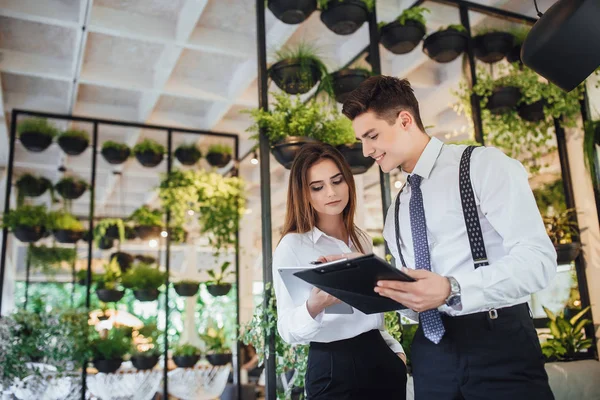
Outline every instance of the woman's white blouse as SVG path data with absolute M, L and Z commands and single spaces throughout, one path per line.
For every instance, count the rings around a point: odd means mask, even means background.
M 356 309 L 353 314 L 326 314 L 322 312 L 313 319 L 308 312 L 306 303 L 295 307 L 293 301 L 278 272 L 278 268 L 283 267 L 309 266 L 311 262 L 316 260 L 321 256 L 359 251 L 351 242 L 351 246 L 314 228 L 312 231 L 303 234 L 291 233 L 284 236 L 274 252 L 273 265 L 273 275 L 274 287 L 277 301 L 278 323 L 278 331 L 283 340 L 290 344 L 307 344 L 311 342 L 321 342 L 326 343 L 355 337 L 363 333 L 377 328 L 389 347 L 396 353 L 403 352 L 402 346 L 384 330 L 384 314 L 367 315 Z M 372 244 L 367 236 L 362 244 L 365 255 L 372 252 Z

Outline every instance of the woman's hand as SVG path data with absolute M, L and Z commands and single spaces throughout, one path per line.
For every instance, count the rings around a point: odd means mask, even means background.
M 359 257 L 365 255 L 359 252 L 354 252 L 352 253 L 339 254 L 335 255 L 321 256 L 316 260 L 324 263 L 325 262 L 329 262 L 336 261 L 342 259 L 350 259 Z
M 309 313 L 313 319 L 319 314 L 326 308 L 334 304 L 341 303 L 341 301 L 333 296 L 315 287 L 314 286 L 307 301 L 307 308 Z

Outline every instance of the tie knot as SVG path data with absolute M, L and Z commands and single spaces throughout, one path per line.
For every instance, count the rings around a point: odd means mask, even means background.
M 408 181 L 411 186 L 417 189 L 419 188 L 422 180 L 422 177 L 418 175 L 414 174 L 407 177 Z

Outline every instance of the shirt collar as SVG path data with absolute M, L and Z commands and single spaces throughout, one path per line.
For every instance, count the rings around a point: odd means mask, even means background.
M 425 179 L 429 178 L 429 177 L 443 146 L 443 142 L 435 137 L 431 137 L 429 141 L 418 160 L 411 174 L 404 171 L 402 172 L 406 176 L 413 174 L 416 174 L 420 176 Z
M 320 238 L 324 236 L 332 238 L 320 230 L 315 226 L 312 230 L 308 232 L 314 244 L 316 244 Z M 352 249 L 353 245 L 351 241 L 349 237 L 347 244 L 346 242 L 347 246 L 349 242 L 350 244 L 349 248 L 350 246 Z

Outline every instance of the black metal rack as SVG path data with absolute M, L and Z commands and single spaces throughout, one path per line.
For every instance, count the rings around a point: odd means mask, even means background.
M 93 125 L 91 145 L 92 149 L 89 214 L 89 231 L 93 232 L 95 219 L 99 218 L 95 214 L 95 194 L 97 171 L 98 143 L 99 126 L 103 125 L 157 130 L 165 132 L 167 136 L 167 173 L 172 172 L 173 156 L 172 141 L 174 133 L 202 135 L 228 139 L 233 141 L 234 166 L 230 173 L 237 175 L 238 167 L 239 138 L 237 134 L 180 128 L 123 121 L 85 117 L 17 109 L 12 109 L 11 119 L 8 163 L 4 213 L 9 213 L 12 187 L 12 182 L 15 159 L 15 145 L 17 138 L 16 132 L 18 116 L 25 116 L 89 123 Z M 168 338 L 167 333 L 169 325 L 169 297 L 168 292 L 169 284 L 171 235 L 166 235 L 166 250 L 165 267 L 166 271 L 165 310 L 164 350 L 163 355 L 163 398 L 168 398 Z M 8 229 L 4 227 L 0 257 L 0 312 L 1 312 L 6 260 Z M 236 234 L 235 246 L 236 306 L 236 327 L 240 324 L 239 312 L 240 308 L 239 289 L 239 230 Z M 94 241 L 90 240 L 88 244 L 87 254 L 88 260 L 86 286 L 86 309 L 90 310 L 92 273 L 91 266 Z M 233 360 L 234 378 L 234 384 L 240 388 L 240 348 L 239 341 L 236 341 L 236 356 Z M 82 370 L 82 386 L 81 399 L 85 400 L 87 372 L 85 366 Z M 170 213 L 167 209 L 166 218 L 166 226 L 169 227 Z M 29 285 L 29 278 L 25 284 Z

